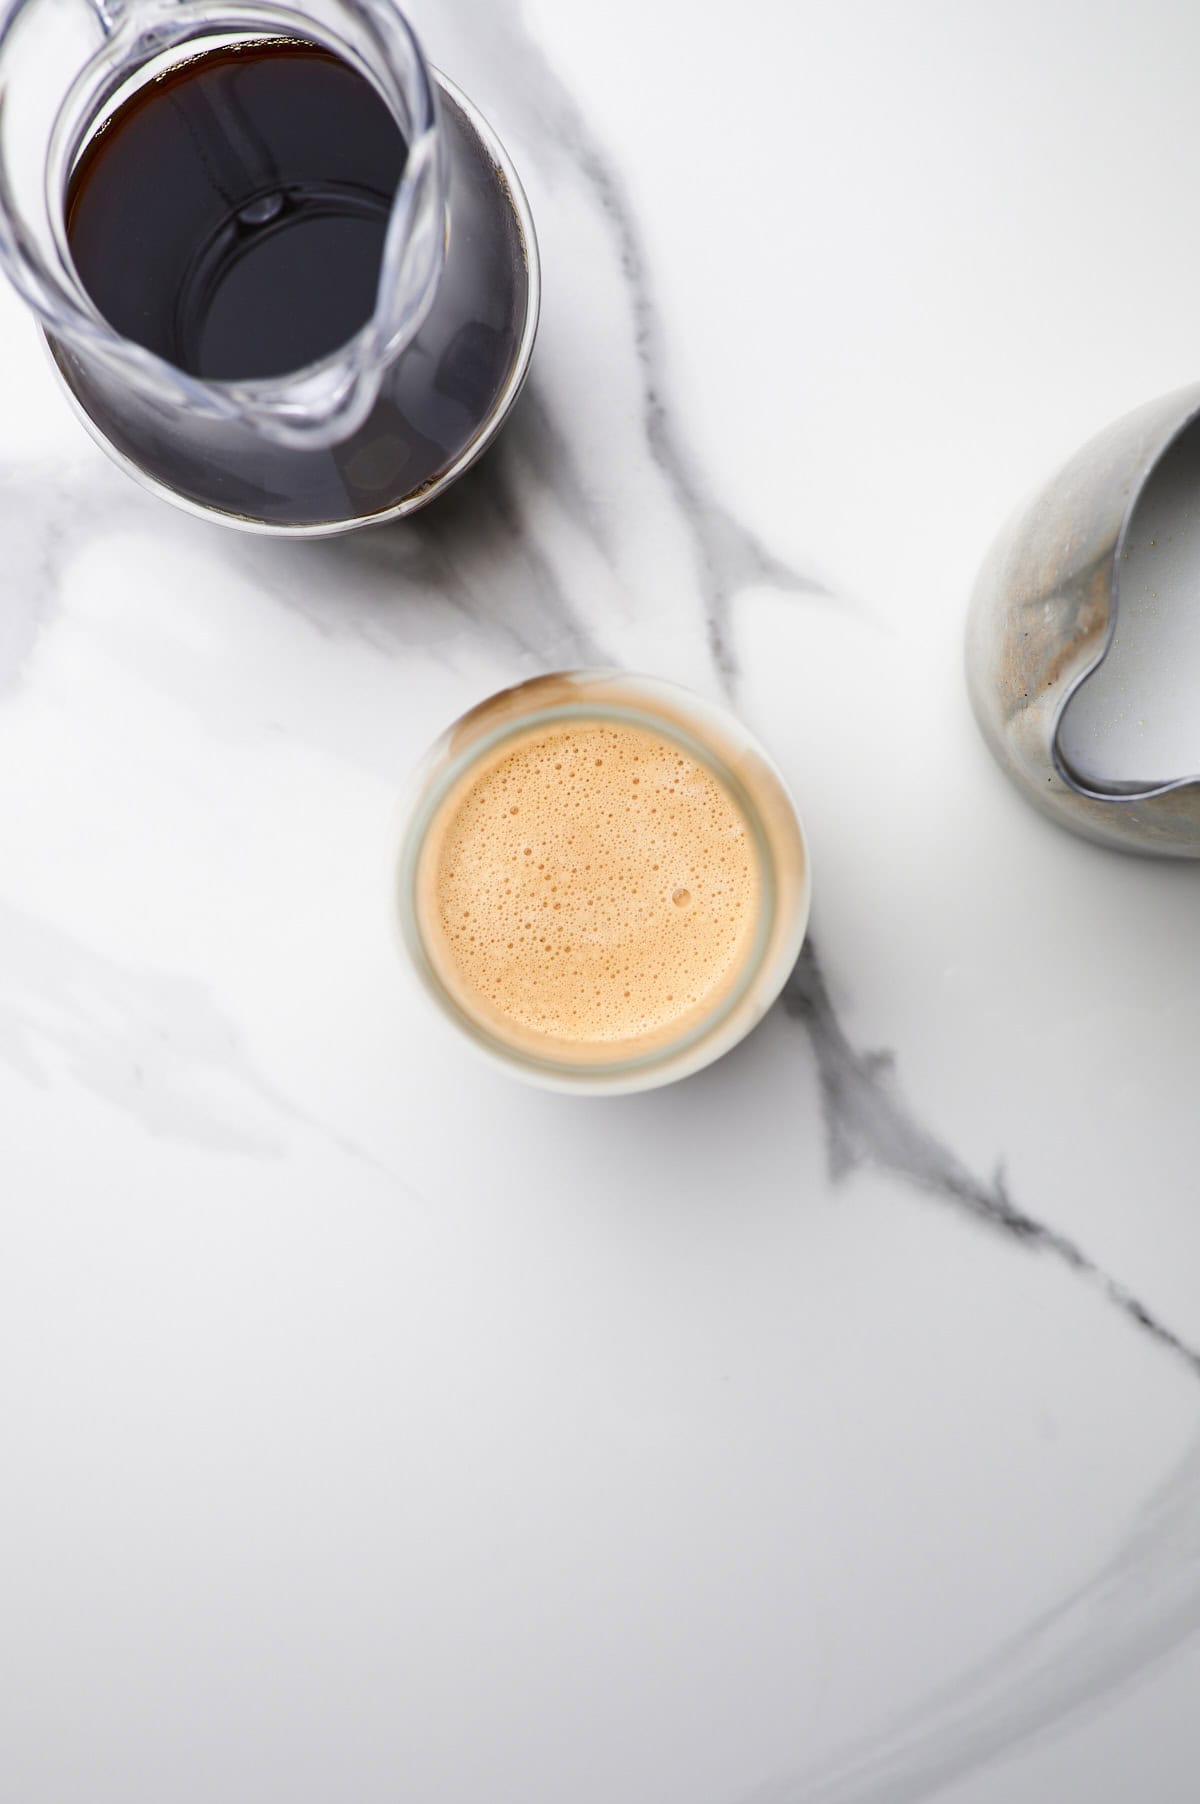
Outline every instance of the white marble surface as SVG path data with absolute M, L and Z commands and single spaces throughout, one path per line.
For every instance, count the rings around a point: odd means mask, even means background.
M 22 1804 L 891 1804 L 1192 1803 L 1200 1674 L 1200 871 L 1120 859 L 1063 836 L 1009 791 L 975 737 L 959 671 L 964 599 L 990 533 L 1020 493 L 1110 416 L 1197 375 L 1200 240 L 1189 224 L 1200 141 L 1194 13 L 1180 4 L 751 1 L 737 10 L 446 0 L 417 13 L 431 54 L 488 110 L 523 170 L 542 233 L 547 298 L 532 387 L 501 446 L 437 511 L 375 536 L 299 548 L 248 539 L 174 515 L 109 468 L 66 413 L 15 300 L 0 295 L 0 1743 L 4 1796 Z M 395 793 L 416 756 L 451 715 L 511 678 L 600 655 L 732 696 L 793 780 L 815 847 L 814 950 L 774 1017 L 728 1061 L 674 1091 L 597 1104 L 519 1090 L 432 1028 L 395 967 L 385 897 Z

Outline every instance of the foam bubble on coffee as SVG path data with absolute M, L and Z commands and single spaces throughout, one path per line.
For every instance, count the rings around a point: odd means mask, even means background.
M 544 1035 L 610 1056 L 687 1031 L 689 1017 L 706 1018 L 735 984 L 752 950 L 761 907 L 762 875 L 755 837 L 733 791 L 668 734 L 608 719 L 544 724 L 505 742 L 448 796 L 425 841 L 424 932 L 461 1005 L 493 1028 L 528 1041 Z

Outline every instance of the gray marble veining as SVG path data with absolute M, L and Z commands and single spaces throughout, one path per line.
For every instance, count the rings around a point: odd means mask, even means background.
M 299 546 L 243 540 L 234 554 L 258 584 L 288 607 L 301 611 L 320 631 L 333 635 L 358 634 L 380 649 L 403 652 L 415 604 L 425 622 L 451 616 L 456 627 L 495 640 L 537 668 L 604 663 L 606 654 L 569 594 L 567 581 L 540 546 L 534 511 L 543 492 L 542 477 L 530 468 L 534 457 L 546 451 L 537 408 L 536 377 L 532 377 L 514 418 L 490 453 L 431 509 L 409 520 L 343 539 Z M 315 593 L 303 578 L 322 578 Z
M 987 1181 L 980 1178 L 912 1112 L 897 1082 L 893 1052 L 860 1052 L 853 1047 L 834 1011 L 814 943 L 810 938 L 781 1000 L 784 1011 L 807 1027 L 817 1060 L 824 1107 L 831 1176 L 838 1182 L 863 1165 L 871 1165 L 948 1204 L 1033 1251 L 1048 1254 L 1096 1289 L 1134 1324 L 1200 1376 L 1200 1351 L 1178 1336 L 1120 1281 L 1103 1271 L 1078 1244 L 1011 1201 L 1002 1167 Z
M 40 1090 L 52 1085 L 60 1068 L 88 1094 L 135 1119 L 152 1137 L 178 1140 L 198 1150 L 270 1159 L 284 1158 L 289 1137 L 298 1128 L 315 1134 L 409 1191 L 407 1182 L 348 1136 L 284 1094 L 254 1064 L 238 1028 L 198 983 L 175 974 L 135 968 L 100 954 L 43 919 L 31 916 L 0 902 L 0 1062 Z
M 599 215 L 627 294 L 628 319 L 612 321 L 612 337 L 600 352 L 602 361 L 634 352 L 641 396 L 638 424 L 653 466 L 691 544 L 692 574 L 704 606 L 709 647 L 719 673 L 730 678 L 739 668 L 730 607 L 738 591 L 750 583 L 769 583 L 790 592 L 827 595 L 823 581 L 775 554 L 723 501 L 681 432 L 670 403 L 664 326 L 655 297 L 650 259 L 625 177 L 526 24 L 517 0 L 502 0 L 483 15 L 465 0 L 458 0 L 439 17 L 431 36 L 437 51 L 437 34 L 449 28 L 465 84 L 503 97 L 503 114 L 548 173 L 582 179 L 582 197 Z M 563 453 L 571 438 L 566 426 L 555 426 L 546 395 L 536 404 L 545 454 L 538 462 L 565 491 L 569 506 L 596 528 L 583 475 Z M 616 531 L 596 535 L 610 559 L 619 557 Z M 614 443 L 608 453 L 617 463 L 627 454 L 628 446 Z
M 805 1773 L 757 1788 L 744 1804 L 915 1804 L 940 1796 L 953 1781 L 1098 1710 L 1194 1638 L 1200 1628 L 1200 1436 L 1151 1495 L 1108 1561 L 974 1668 L 928 1698 L 904 1718 Z

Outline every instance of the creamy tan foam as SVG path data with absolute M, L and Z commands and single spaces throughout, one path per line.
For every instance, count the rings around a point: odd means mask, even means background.
M 521 1046 L 568 1042 L 579 1057 L 623 1057 L 676 1038 L 713 1011 L 735 986 L 754 948 L 762 905 L 763 877 L 754 833 L 732 789 L 664 732 L 608 719 L 542 724 L 510 739 L 467 773 L 447 795 L 425 839 L 416 901 L 423 939 L 435 968 L 461 1007 L 495 1033 Z

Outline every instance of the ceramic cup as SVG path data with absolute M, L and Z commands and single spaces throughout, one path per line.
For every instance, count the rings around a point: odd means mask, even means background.
M 1007 524 L 985 558 L 971 601 L 965 665 L 970 695 L 983 736 L 1001 768 L 1025 796 L 1055 821 L 1102 844 L 1125 851 L 1178 858 L 1200 858 L 1200 779 L 1190 771 L 1155 781 L 1099 781 L 1073 765 L 1062 731 L 1075 694 L 1108 656 L 1114 640 L 1127 541 L 1140 504 L 1165 459 L 1200 427 L 1200 385 L 1194 385 L 1136 408 L 1088 442 Z
M 713 1062 L 746 1036 L 776 1000 L 801 951 L 810 909 L 810 861 L 803 828 L 782 775 L 761 746 L 729 711 L 667 681 L 614 671 L 574 671 L 547 675 L 494 695 L 456 721 L 433 746 L 416 774 L 404 807 L 392 909 L 403 952 L 425 996 L 473 1049 L 518 1078 L 546 1088 L 580 1093 L 613 1094 L 647 1090 L 682 1078 Z M 751 944 L 730 986 L 723 989 L 709 1012 L 626 1056 L 618 1049 L 601 1058 L 594 1047 L 524 1033 L 518 1045 L 472 1007 L 431 930 L 430 863 L 436 856 L 432 831 L 449 797 L 469 786 L 473 773 L 532 730 L 566 724 L 637 726 L 667 740 L 715 775 L 737 803 L 749 828 L 759 866 L 759 909 Z

